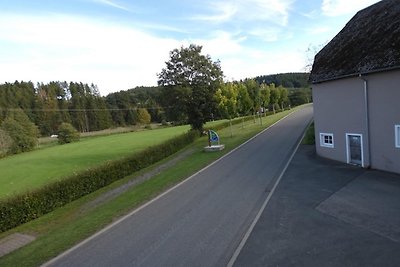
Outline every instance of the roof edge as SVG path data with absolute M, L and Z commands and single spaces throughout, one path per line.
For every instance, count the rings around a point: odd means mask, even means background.
M 391 67 L 380 69 L 363 72 L 360 72 L 344 75 L 333 77 L 325 79 L 318 80 L 314 81 L 311 81 L 312 84 L 317 84 L 332 81 L 347 78 L 363 75 L 373 74 L 376 73 L 382 72 L 395 70 L 400 69 L 400 66 L 393 66 L 395 67 Z

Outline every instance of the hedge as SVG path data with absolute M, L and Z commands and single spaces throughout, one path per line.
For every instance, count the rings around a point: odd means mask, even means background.
M 37 218 L 81 197 L 97 190 L 129 175 L 136 171 L 151 165 L 173 154 L 191 143 L 198 137 L 198 133 L 193 130 L 187 133 L 172 139 L 161 144 L 118 160 L 109 161 L 102 165 L 85 170 L 33 191 L 22 194 L 0 201 L 0 233 Z

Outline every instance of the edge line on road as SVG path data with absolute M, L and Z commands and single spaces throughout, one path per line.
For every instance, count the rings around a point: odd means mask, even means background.
M 104 228 L 92 235 L 62 253 L 41 265 L 41 267 L 46 267 L 50 266 L 57 261 L 67 255 L 74 251 L 80 247 L 94 239 L 133 215 L 150 205 L 154 202 L 166 195 L 180 186 L 187 182 L 200 173 L 204 171 L 236 151 L 262 134 L 266 131 L 293 114 L 298 111 L 293 111 L 288 114 L 266 128 L 243 143 L 229 152 L 193 174 L 174 186 L 152 199 L 137 208 L 129 213 L 120 218 L 114 222 L 108 225 Z
M 273 195 L 277 187 L 285 173 L 297 151 L 310 125 L 311 125 L 312 119 L 311 120 L 307 125 L 300 139 L 295 147 L 295 148 L 282 171 L 279 176 L 275 182 L 273 187 L 269 193 L 263 204 L 257 214 L 238 246 L 230 260 L 227 265 L 227 267 L 232 267 L 236 261 L 239 255 L 246 243 L 254 229 L 261 216 Z M 291 112 L 289 115 L 292 114 Z

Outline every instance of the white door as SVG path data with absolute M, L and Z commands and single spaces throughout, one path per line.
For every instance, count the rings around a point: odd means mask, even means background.
M 358 134 L 346 134 L 347 152 L 347 162 L 351 164 L 363 166 L 363 158 L 362 139 L 362 135 Z

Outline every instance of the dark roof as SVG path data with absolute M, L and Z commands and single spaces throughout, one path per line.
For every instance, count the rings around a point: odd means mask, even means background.
M 310 81 L 315 83 L 342 78 L 350 76 L 375 72 L 391 69 L 400 68 L 400 0 L 383 0 L 358 12 L 334 38 L 316 55 L 310 77 Z

